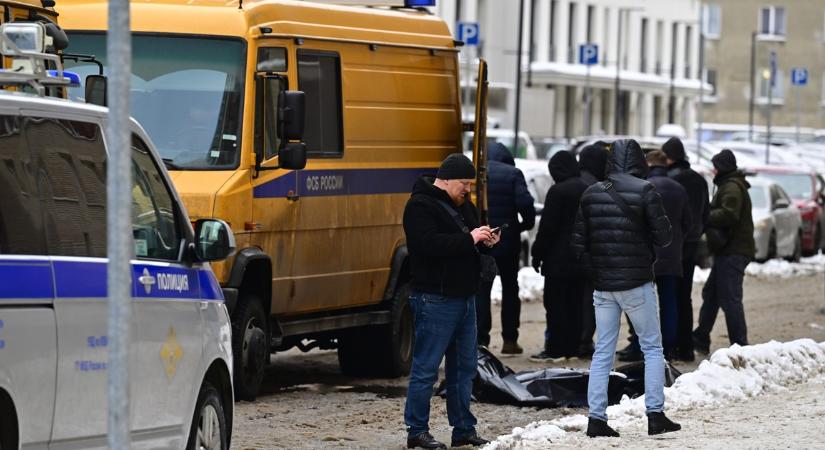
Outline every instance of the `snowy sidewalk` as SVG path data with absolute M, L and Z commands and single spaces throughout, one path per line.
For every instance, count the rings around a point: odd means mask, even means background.
M 817 343 L 809 338 L 786 343 L 772 342 L 744 347 L 734 346 L 716 351 L 709 360 L 703 361 L 697 370 L 680 377 L 672 387 L 666 389 L 666 412 L 676 420 L 682 422 L 684 428 L 680 432 L 654 437 L 647 437 L 643 397 L 632 399 L 624 398 L 620 404 L 607 408 L 610 422 L 623 436 L 618 439 L 589 439 L 583 434 L 588 420 L 584 415 L 573 415 L 550 421 L 534 422 L 498 438 L 485 449 L 536 449 L 554 446 L 653 447 L 703 448 L 728 446 L 769 448 L 776 447 L 821 447 L 825 440 L 821 427 L 825 402 L 825 342 Z

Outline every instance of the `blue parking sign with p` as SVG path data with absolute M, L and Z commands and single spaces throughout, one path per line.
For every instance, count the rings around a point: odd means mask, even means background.
M 808 78 L 808 72 L 806 68 L 793 68 L 791 75 L 792 80 L 792 84 L 798 86 L 803 86 L 807 84 Z
M 579 46 L 579 63 L 586 65 L 593 65 L 598 64 L 598 45 L 594 44 L 583 44 Z
M 477 46 L 479 42 L 479 24 L 476 22 L 458 22 L 457 30 L 458 32 L 458 40 L 463 42 L 467 45 L 472 46 Z

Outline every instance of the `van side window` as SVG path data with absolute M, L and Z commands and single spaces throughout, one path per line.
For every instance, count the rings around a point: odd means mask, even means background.
M 133 174 L 132 203 L 132 222 L 135 250 L 135 255 L 139 258 L 170 260 L 177 260 L 179 251 L 181 236 L 177 222 L 173 198 L 166 185 L 157 166 L 154 162 L 145 144 L 137 137 L 133 135 L 132 144 Z
M 43 220 L 37 185 L 37 180 L 34 162 L 26 145 L 21 126 L 21 117 L 0 115 L 0 188 L 0 254 L 45 255 L 47 251 L 43 225 Z
M 304 140 L 307 146 L 307 152 L 310 157 L 334 157 L 343 155 L 341 79 L 340 58 L 338 53 L 307 50 L 299 50 L 297 55 L 298 63 L 298 81 L 299 89 L 305 93 L 306 103 L 306 115 Z
M 33 162 L 30 167 L 30 176 L 34 178 L 43 218 L 43 226 L 49 255 L 89 257 L 106 257 L 106 154 L 101 130 L 98 124 L 78 121 L 26 116 L 21 119 L 25 136 Z

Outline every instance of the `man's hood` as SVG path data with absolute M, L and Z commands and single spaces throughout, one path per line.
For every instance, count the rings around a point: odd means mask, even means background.
M 636 177 L 644 179 L 647 174 L 647 165 L 645 160 L 644 153 L 638 143 L 632 139 L 624 139 L 613 142 L 609 158 L 609 165 L 608 174 L 614 174 L 627 173 Z
M 648 169 L 650 170 L 649 171 L 647 176 L 648 178 L 655 177 L 667 177 L 668 175 L 668 171 L 666 167 L 664 166 L 653 166 Z
M 599 180 L 604 179 L 608 160 L 608 153 L 605 147 L 598 144 L 594 144 L 586 147 L 579 153 L 579 166 L 581 170 L 586 170 Z
M 512 156 L 506 146 L 499 142 L 495 142 L 488 150 L 488 161 L 497 161 L 511 166 L 515 166 L 515 162 Z
M 744 171 L 738 169 L 733 171 L 722 174 L 717 174 L 714 178 L 713 182 L 717 185 L 720 185 L 725 182 L 729 181 L 737 183 L 744 187 L 745 189 L 749 189 L 751 186 L 746 179 L 746 175 Z
M 413 196 L 418 195 L 425 195 L 440 200 L 444 201 L 452 205 L 453 203 L 446 191 L 435 186 L 434 183 L 435 178 L 430 176 L 423 176 L 418 179 L 414 185 L 412 193 Z
M 553 155 L 548 164 L 550 173 L 555 183 L 559 183 L 567 179 L 580 176 L 580 171 L 572 154 L 566 151 L 560 151 Z

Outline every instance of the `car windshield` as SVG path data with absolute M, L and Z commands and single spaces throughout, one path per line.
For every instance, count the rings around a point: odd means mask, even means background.
M 133 52 L 131 86 L 131 113 L 147 131 L 162 157 L 171 169 L 230 169 L 238 166 L 241 127 L 242 91 L 244 76 L 245 44 L 241 40 L 134 34 L 132 44 Z M 71 53 L 93 55 L 106 66 L 106 43 L 104 34 L 70 33 Z M 78 73 L 84 81 L 87 74 L 98 74 L 97 66 L 86 62 L 76 62 L 66 59 L 66 69 Z M 83 101 L 85 87 L 69 89 L 69 98 Z
M 767 209 L 767 198 L 765 188 L 762 186 L 750 186 L 749 190 L 752 206 L 755 209 Z
M 759 174 L 774 181 L 784 189 L 790 197 L 796 200 L 802 200 L 811 198 L 812 181 L 810 176 L 806 174 L 789 174 L 767 173 Z

